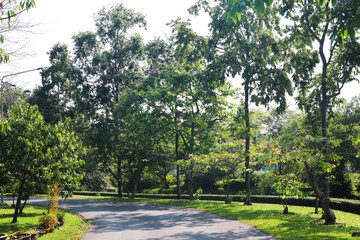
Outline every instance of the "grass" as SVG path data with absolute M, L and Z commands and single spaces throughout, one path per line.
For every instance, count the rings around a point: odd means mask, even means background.
M 0 233 L 12 234 L 17 231 L 24 231 L 29 229 L 32 227 L 38 226 L 39 217 L 42 213 L 46 211 L 46 207 L 35 206 L 29 205 L 26 206 L 23 213 L 18 217 L 18 222 L 13 224 L 11 223 L 14 209 L 7 205 L 5 206 L 0 206 Z M 65 214 L 66 223 L 63 226 L 55 230 L 51 233 L 40 238 L 45 240 L 49 240 L 62 239 L 62 240 L 79 239 L 85 233 L 88 228 L 90 224 L 89 222 L 84 220 L 81 216 L 67 212 Z
M 282 214 L 283 209 L 281 205 L 271 204 L 260 204 L 256 203 L 251 206 L 244 206 L 243 203 L 234 203 L 229 205 L 216 201 L 196 201 L 156 199 L 138 199 L 134 201 L 147 202 L 194 208 L 223 216 L 228 218 L 246 223 L 264 231 L 280 239 L 287 239 L 291 240 L 298 239 L 306 240 L 323 239 L 333 240 L 342 239 L 352 239 L 351 232 L 356 231 L 360 231 L 360 216 L 355 214 L 338 211 L 335 211 L 337 219 L 337 225 L 324 225 L 324 220 L 320 219 L 322 214 L 314 214 L 314 208 L 308 207 L 289 206 L 289 210 L 290 214 L 286 215 Z M 76 198 L 91 199 L 106 199 L 111 200 L 132 201 L 125 198 L 107 197 L 101 196 L 97 197 L 93 196 L 76 196 Z

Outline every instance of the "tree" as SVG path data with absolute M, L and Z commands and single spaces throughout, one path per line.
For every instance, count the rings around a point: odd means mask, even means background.
M 300 69 L 314 61 L 308 61 L 308 56 L 320 58 L 321 62 L 321 72 L 316 80 L 315 76 L 312 76 L 312 81 L 308 78 L 297 83 L 299 88 L 303 89 L 309 84 L 305 83 L 309 80 L 314 88 L 314 82 L 318 82 L 316 89 L 319 93 L 313 95 L 319 96 L 317 101 L 321 118 L 322 143 L 323 161 L 329 163 L 328 154 L 327 116 L 330 102 L 337 96 L 345 83 L 351 81 L 357 60 L 357 54 L 348 54 L 347 47 L 357 45 L 355 41 L 356 35 L 356 31 L 359 27 L 359 6 L 356 1 L 338 1 L 320 0 L 322 1 L 295 1 L 291 2 L 285 1 L 278 3 L 281 5 L 283 14 L 294 23 L 293 32 L 296 36 L 294 40 L 301 36 L 304 37 L 302 41 L 305 45 L 298 45 L 297 48 L 301 52 L 309 52 L 305 46 L 312 46 L 315 41 L 319 45 L 318 52 L 314 52 L 306 55 L 303 53 L 301 62 L 304 66 L 299 66 L 296 71 L 305 72 Z M 323 192 L 319 186 L 311 186 L 319 191 L 315 191 L 319 197 L 325 214 L 326 224 L 335 224 L 335 215 L 330 208 L 329 189 L 327 182 Z M 235 21 L 242 18 L 242 13 L 248 6 L 252 6 L 250 2 L 244 2 L 237 0 L 228 1 L 232 9 L 227 19 Z M 255 0 L 254 5 L 260 12 L 264 12 L 264 3 L 271 5 L 272 1 Z M 313 174 L 309 174 L 309 181 L 316 183 Z M 337 56 L 346 59 L 346 64 L 342 61 L 336 61 Z M 315 173 L 310 166 L 306 165 L 310 172 Z M 330 42 L 328 49 L 325 42 Z M 309 68 L 307 72 L 311 72 L 313 68 Z M 325 177 L 328 179 L 328 172 Z M 301 94 L 306 93 L 303 90 Z M 349 34 L 350 38 L 346 38 Z
M 296 2 L 283 8 L 287 17 L 291 17 L 294 24 L 290 29 L 291 34 L 296 38 L 301 36 L 304 37 L 303 42 L 310 46 L 315 42 L 319 46 L 317 52 L 313 52 L 310 56 L 314 54 L 320 59 L 320 65 L 321 69 L 319 74 L 311 76 L 308 78 L 295 78 L 295 83 L 301 93 L 298 98 L 300 106 L 313 116 L 318 116 L 318 119 L 321 124 L 321 141 L 322 161 L 327 164 L 331 163 L 329 152 L 328 119 L 328 115 L 337 97 L 340 93 L 343 86 L 348 82 L 354 80 L 355 71 L 360 65 L 358 54 L 352 54 L 359 51 L 359 44 L 353 39 L 348 38 L 343 41 L 332 38 L 334 29 L 342 23 L 343 19 L 339 14 L 342 12 L 348 12 L 352 10 L 337 4 L 333 5 L 328 1 L 324 1 L 324 7 L 320 6 L 314 1 L 305 2 Z M 308 178 L 316 194 L 321 202 L 325 214 L 326 224 L 335 224 L 335 215 L 330 208 L 329 187 L 329 172 L 325 171 L 325 183 L 323 192 L 317 184 L 314 168 L 306 163 L 305 166 L 308 171 Z M 325 46 L 326 41 L 330 42 L 329 47 Z M 301 54 L 304 49 L 297 52 Z
M 337 12 L 337 14 L 341 15 L 341 19 L 338 25 L 331 29 L 332 33 L 332 38 L 337 38 L 338 41 L 342 41 L 346 36 L 355 37 L 355 32 L 359 29 L 360 25 L 360 6 L 357 0 L 352 0 L 346 1 L 342 0 L 338 1 L 334 1 L 332 0 L 331 5 L 335 7 L 337 4 L 341 7 L 347 8 L 350 12 L 345 11 L 343 12 Z M 232 21 L 235 22 L 238 20 L 240 21 L 243 13 L 250 7 L 258 11 L 263 14 L 265 10 L 265 5 L 270 6 L 275 2 L 275 4 L 284 4 L 286 5 L 290 3 L 285 1 L 261 0 L 256 0 L 252 1 L 244 0 L 229 0 L 228 5 L 232 8 L 227 18 L 228 22 Z M 326 2 L 331 2 L 325 0 L 321 0 L 314 3 L 317 6 L 324 8 L 326 6 Z
M 198 62 L 193 64 L 183 64 L 174 61 L 169 65 L 162 66 L 158 69 L 151 70 L 150 75 L 141 85 L 143 88 L 141 95 L 146 99 L 146 103 L 150 108 L 154 109 L 167 119 L 167 123 L 172 131 L 179 137 L 179 149 L 181 153 L 182 159 L 188 159 L 190 154 L 195 154 L 202 151 L 202 148 L 208 139 L 210 130 L 214 127 L 217 122 L 225 119 L 227 103 L 225 99 L 231 93 L 229 84 L 223 86 L 218 79 L 211 79 L 207 74 L 207 68 Z M 189 196 L 192 201 L 193 190 L 192 187 L 192 171 L 191 166 L 188 170 L 188 180 Z
M 1 149 L 0 163 L 4 168 L 19 185 L 18 192 L 18 197 L 12 222 L 16 223 L 24 193 L 27 198 L 36 184 L 27 184 L 32 182 L 37 183 L 52 184 L 56 181 L 60 184 L 63 190 L 69 190 L 70 185 L 73 190 L 80 179 L 76 172 L 76 168 L 80 166 L 82 162 L 78 159 L 81 148 L 81 145 L 73 134 L 69 129 L 69 122 L 59 123 L 56 126 L 46 125 L 40 113 L 37 108 L 24 103 L 23 99 L 12 108 L 7 120 L 2 122 L 0 127 Z
M 359 134 L 358 124 L 359 124 L 359 97 L 354 97 L 350 102 L 341 104 L 336 107 L 329 121 L 329 139 L 330 143 L 329 154 L 336 157 L 332 157 L 335 166 L 332 173 L 333 176 L 330 180 L 330 197 L 351 198 L 353 197 L 351 180 L 349 176 L 349 166 L 352 171 L 357 171 L 359 168 L 359 159 L 357 146 L 355 144 L 356 139 Z
M 236 139 L 236 137 L 233 137 L 233 141 L 231 143 L 219 144 L 216 149 L 216 152 L 209 155 L 210 161 L 210 166 L 214 167 L 224 174 L 223 178 L 217 180 L 216 184 L 225 192 L 225 204 L 231 204 L 230 189 L 231 184 L 235 182 L 241 182 L 245 180 L 241 175 L 242 172 L 244 172 L 245 164 L 244 158 L 245 154 L 245 142 L 241 139 Z
M 34 90 L 32 95 L 29 100 L 29 103 L 38 106 L 46 122 L 53 124 L 65 120 L 68 116 L 73 118 L 76 114 L 74 109 L 76 106 L 72 98 L 74 90 L 74 79 L 76 79 L 75 70 L 71 61 L 69 52 L 66 45 L 55 44 L 49 52 L 49 59 L 51 66 L 45 69 L 41 72 L 42 80 L 42 85 Z
M 73 124 L 74 129 L 84 137 L 84 143 L 89 146 L 88 159 L 87 164 L 94 166 L 93 163 L 107 172 L 111 170 L 107 166 L 118 165 L 117 175 L 118 183 L 121 182 L 121 157 L 122 153 L 120 137 L 118 129 L 122 128 L 114 119 L 115 106 L 119 101 L 122 92 L 135 82 L 140 81 L 143 77 L 142 67 L 144 46 L 140 35 L 132 32 L 136 28 L 146 28 L 146 23 L 143 15 L 126 8 L 121 4 L 117 4 L 108 8 L 102 8 L 95 16 L 96 32 L 81 32 L 73 36 L 74 46 L 73 58 L 66 46 L 61 44 L 56 45 L 49 51 L 51 66 L 43 71 L 42 76 L 43 85 L 34 94 L 33 103 L 37 103 L 46 118 L 56 122 L 69 116 L 74 118 Z M 102 133 L 110 138 L 99 137 L 98 133 Z M 120 184 L 118 184 L 119 196 L 122 192 Z M 107 132 L 101 132 L 105 125 Z M 96 138 L 104 142 L 96 142 Z
M 150 104 L 149 100 L 144 92 L 144 88 L 142 84 L 137 84 L 127 91 L 122 93 L 121 100 L 117 105 L 114 114 L 117 125 L 120 126 L 119 131 L 119 140 L 122 144 L 121 148 L 122 152 L 121 159 L 124 160 L 123 164 L 124 172 L 128 177 L 128 181 L 131 192 L 130 197 L 135 198 L 138 183 L 146 167 L 150 167 L 154 165 L 161 165 L 162 162 L 171 156 L 171 152 L 167 149 L 167 145 L 169 136 L 168 125 L 169 125 L 159 109 Z
M 1 10 L 0 10 L 3 17 L 0 18 L 2 24 L 4 20 L 8 20 L 7 21 L 8 28 L 10 28 L 13 22 L 12 20 L 14 19 L 20 14 L 31 9 L 31 8 L 35 7 L 35 0 L 27 0 L 19 1 L 18 3 L 14 2 L 11 2 L 11 0 L 7 1 L 2 1 L 0 5 Z M 0 63 L 8 62 L 9 60 L 9 55 L 5 53 L 4 49 L 0 48 Z M 4 36 L 1 32 L 0 35 L 0 43 L 4 43 Z
M 227 1 L 214 1 L 214 5 L 206 1 L 200 1 L 192 7 L 191 12 L 196 15 L 202 7 L 208 13 L 212 20 L 210 24 L 211 34 L 210 40 L 211 44 L 209 57 L 210 65 L 214 68 L 222 68 L 222 73 L 233 76 L 241 76 L 243 83 L 243 90 L 244 100 L 242 103 L 244 107 L 244 111 L 243 118 L 245 123 L 246 155 L 245 165 L 246 173 L 245 181 L 247 195 L 245 205 L 251 205 L 250 172 L 250 135 L 251 131 L 250 127 L 249 108 L 250 102 L 266 105 L 273 101 L 279 104 L 278 111 L 283 111 L 286 106 L 286 94 L 292 94 L 292 89 L 291 82 L 287 75 L 290 69 L 289 65 L 286 62 L 286 44 L 275 37 L 274 30 L 279 31 L 278 25 L 280 20 L 272 8 L 268 8 L 263 16 L 249 9 L 243 12 L 241 21 L 235 19 L 235 23 L 227 21 L 229 15 L 232 10 Z

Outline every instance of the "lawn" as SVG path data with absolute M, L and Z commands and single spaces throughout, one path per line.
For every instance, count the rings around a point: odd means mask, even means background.
M 290 240 L 299 239 L 305 240 L 324 239 L 332 240 L 339 239 L 354 239 L 350 233 L 354 231 L 360 231 L 360 215 L 338 211 L 335 211 L 337 219 L 337 224 L 332 226 L 324 225 L 324 220 L 320 219 L 322 214 L 314 214 L 314 208 L 308 207 L 289 206 L 289 210 L 290 214 L 286 215 L 282 214 L 282 205 L 270 204 L 263 204 L 255 203 L 251 206 L 244 206 L 243 203 L 234 203 L 228 205 L 218 201 L 192 201 L 182 200 L 138 199 L 134 201 L 146 202 L 194 208 L 213 213 L 232 219 L 246 223 L 264 231 L 280 239 L 286 239 Z M 130 201 L 127 198 L 123 199 L 113 197 L 75 196 L 78 198 L 105 199 Z
M 17 231 L 27 230 L 32 227 L 38 226 L 39 216 L 44 212 L 46 212 L 46 207 L 27 205 L 24 210 L 24 211 L 18 218 L 18 222 L 14 224 L 11 224 L 14 209 L 9 206 L 0 206 L 0 233 L 12 234 Z M 79 239 L 85 233 L 88 228 L 90 223 L 86 221 L 81 217 L 79 215 L 66 212 L 65 215 L 66 222 L 63 226 L 55 230 L 51 233 L 40 238 L 46 240 L 56 240 L 63 239 L 61 240 Z
M 314 214 L 314 208 L 305 207 L 289 206 L 290 214 L 285 215 L 281 213 L 283 209 L 281 205 L 271 204 L 262 204 L 256 203 L 251 206 L 244 206 L 243 203 L 235 203 L 227 205 L 220 202 L 210 201 L 195 201 L 191 202 L 187 201 L 169 200 L 157 200 L 152 202 L 195 208 L 201 210 L 206 211 L 246 223 L 264 231 L 280 239 L 327 239 L 351 239 L 351 232 L 356 231 L 360 231 L 360 216 L 355 214 L 347 213 L 339 211 L 335 211 L 338 224 L 332 226 L 324 225 L 324 220 L 320 219 L 322 214 Z

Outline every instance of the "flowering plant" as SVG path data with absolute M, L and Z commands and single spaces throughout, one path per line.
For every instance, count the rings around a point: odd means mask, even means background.
M 51 214 L 45 214 L 40 217 L 39 222 L 41 227 L 46 227 L 53 228 L 57 225 L 58 221 L 57 217 L 55 215 Z

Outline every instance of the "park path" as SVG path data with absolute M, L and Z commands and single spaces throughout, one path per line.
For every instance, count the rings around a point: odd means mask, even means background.
M 179 207 L 161 205 L 150 203 L 128 202 L 86 199 L 69 199 L 59 202 L 60 207 L 80 214 L 91 221 L 90 229 L 82 238 L 82 240 L 109 240 L 107 239 L 136 240 L 175 239 L 188 240 L 192 239 L 207 240 L 223 239 L 232 240 L 237 239 L 260 240 L 274 240 L 277 239 L 255 228 L 241 222 L 227 219 L 217 215 L 192 209 Z M 30 204 L 39 205 L 46 205 L 46 199 L 32 199 Z

